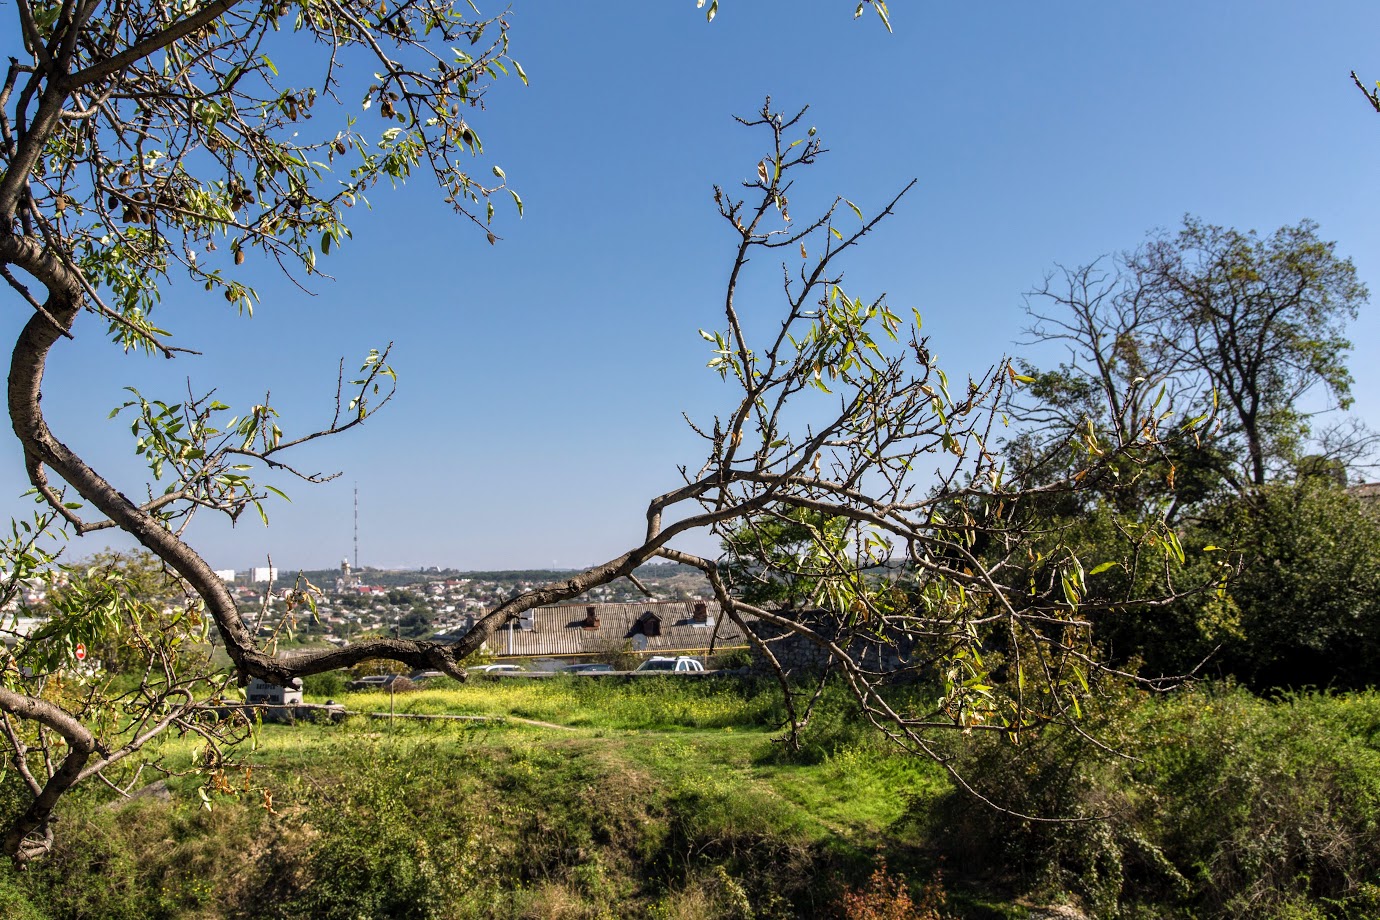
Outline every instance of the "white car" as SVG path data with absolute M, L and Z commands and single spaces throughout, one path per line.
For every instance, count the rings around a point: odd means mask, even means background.
M 487 664 L 467 668 L 467 672 L 488 674 L 497 673 L 511 673 L 522 672 L 525 670 L 521 666 L 514 664 Z
M 703 672 L 704 668 L 700 661 L 694 658 L 686 656 L 673 657 L 661 656 L 652 656 L 636 668 L 636 672 L 661 672 L 676 673 Z

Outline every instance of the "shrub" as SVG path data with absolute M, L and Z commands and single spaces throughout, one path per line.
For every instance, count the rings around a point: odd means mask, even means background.
M 10 920 L 48 920 L 47 916 L 38 909 L 21 890 L 10 866 L 0 870 L 0 916 Z
M 1156 791 L 1157 806 L 1153 830 L 1169 856 L 1194 883 L 1195 901 L 1219 916 L 1288 916 L 1296 903 L 1327 904 L 1330 916 L 1373 917 L 1377 907 L 1375 882 L 1380 876 L 1380 750 L 1373 726 L 1380 724 L 1380 698 L 1373 693 L 1339 697 L 1317 694 L 1290 696 L 1270 703 L 1239 690 L 1191 693 L 1157 708 L 1147 726 L 1159 742 L 1147 752 L 1137 777 Z
M 715 655 L 713 666 L 718 669 L 737 670 L 750 668 L 753 663 L 752 654 L 746 649 L 736 649 Z
M 253 915 L 270 919 L 307 917 L 335 920 L 374 918 L 394 920 L 432 920 L 448 915 L 446 908 L 457 892 L 474 888 L 474 872 L 481 860 L 483 845 L 473 826 L 479 815 L 445 808 L 447 784 L 458 778 L 459 765 L 420 746 L 415 748 L 366 742 L 349 749 L 336 747 L 336 782 L 317 788 L 292 817 L 285 820 L 275 847 L 262 860 L 258 890 L 247 893 L 246 905 L 258 904 Z
M 885 860 L 880 860 L 864 887 L 847 889 L 843 894 L 839 906 L 844 920 L 945 920 L 948 916 L 944 911 L 947 899 L 939 877 L 921 888 L 919 904 L 911 897 L 910 888 L 905 876 L 889 876 Z
M 1077 733 L 1046 731 L 1019 747 L 1004 741 L 979 742 L 959 754 L 954 763 L 977 790 L 1003 808 L 1033 816 L 1072 818 L 1072 823 L 1029 822 L 955 790 L 934 814 L 930 836 L 959 863 L 1041 896 L 1071 890 L 1098 916 L 1147 905 L 1172 906 L 1200 918 L 1374 917 L 1380 903 L 1380 734 L 1380 697 L 1373 693 L 1346 696 L 1304 695 L 1266 702 L 1234 687 L 1216 687 L 1183 693 L 1167 699 L 1125 699 L 1089 728 L 1099 738 L 1116 740 L 1133 761 L 1105 752 Z
M 319 674 L 310 675 L 303 679 L 303 689 L 305 694 L 315 698 L 337 698 L 346 692 L 346 678 L 340 671 L 332 671 Z

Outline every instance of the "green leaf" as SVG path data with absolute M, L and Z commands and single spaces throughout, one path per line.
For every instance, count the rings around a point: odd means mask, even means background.
M 1096 566 L 1090 571 L 1089 575 L 1097 575 L 1114 567 L 1120 565 L 1120 563 L 1115 561 L 1107 561 Z
M 888 32 L 891 33 L 892 29 L 885 0 L 874 0 L 874 7 Z

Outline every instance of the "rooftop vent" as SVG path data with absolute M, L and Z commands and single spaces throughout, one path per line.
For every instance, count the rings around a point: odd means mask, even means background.
M 636 625 L 641 634 L 648 637 L 659 637 L 661 634 L 661 619 L 649 610 L 643 612 L 639 618 Z

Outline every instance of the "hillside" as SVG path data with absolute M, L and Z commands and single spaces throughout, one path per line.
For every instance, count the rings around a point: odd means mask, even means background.
M 804 750 L 789 755 L 772 739 L 779 708 L 770 690 L 724 681 L 649 680 L 629 683 L 564 679 L 487 681 L 396 696 L 396 713 L 493 716 L 487 721 L 352 719 L 333 725 L 265 725 L 224 772 L 152 781 L 130 801 L 91 786 L 64 811 L 58 848 L 49 860 L 20 875 L 0 875 L 0 913 L 15 918 L 478 918 L 719 917 L 976 918 L 1065 916 L 1189 917 L 1372 917 L 1380 899 L 1376 812 L 1380 796 L 1380 699 L 1374 693 L 1265 702 L 1229 688 L 1207 688 L 1170 699 L 1122 701 L 1088 723 L 1140 759 L 1101 758 L 1069 738 L 1037 738 L 1019 748 L 954 738 L 955 764 L 986 794 L 1017 807 L 1100 821 L 1042 825 L 1011 819 L 953 790 L 942 767 L 892 750 L 858 721 L 837 689 L 826 694 Z M 164 766 L 186 769 L 199 750 L 187 738 L 162 748 Z M 387 694 L 348 695 L 351 709 L 388 713 Z

